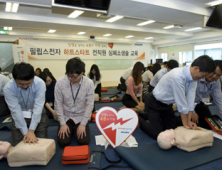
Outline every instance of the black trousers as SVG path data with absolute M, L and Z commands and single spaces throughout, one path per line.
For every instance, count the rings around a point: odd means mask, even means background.
M 71 141 L 72 143 L 72 138 L 74 134 L 74 129 L 75 127 L 75 131 L 76 131 L 78 127 L 80 124 L 81 123 L 75 124 L 74 121 L 71 119 L 70 119 L 65 123 L 68 125 L 70 132 L 69 137 L 66 136 L 66 134 L 64 140 L 63 138 L 59 138 L 58 133 L 60 129 L 60 126 L 58 126 L 57 136 L 57 140 L 60 147 L 64 147 L 70 145 Z M 88 145 L 90 141 L 90 132 L 89 125 L 88 122 L 85 129 L 86 131 L 86 136 L 84 136 L 84 134 L 82 139 L 78 139 L 77 137 L 77 143 L 80 145 Z
M 176 126 L 176 120 L 173 109 L 172 108 L 172 104 L 168 105 L 161 102 L 157 100 L 156 99 L 151 92 L 147 97 L 145 101 L 145 109 L 148 114 L 149 122 L 146 122 L 144 119 L 140 118 L 139 119 L 140 126 L 141 130 L 148 134 L 148 135 L 154 139 L 157 139 L 157 137 L 159 134 L 161 132 L 167 129 L 174 129 Z
M 96 92 L 99 96 L 100 98 L 101 96 L 101 84 L 102 83 L 98 84 L 95 90 L 95 94 Z
M 35 133 L 36 137 L 41 138 L 47 138 L 48 136 L 47 130 L 48 124 L 48 118 L 44 112 L 41 117 L 40 123 L 38 124 L 34 133 Z M 12 146 L 18 145 L 17 144 L 21 141 L 22 141 L 24 136 L 23 135 L 20 130 L 15 127 L 15 122 L 13 118 L 12 120 Z M 31 123 L 31 119 L 25 118 L 26 124 L 27 122 L 27 127 L 29 127 Z
M 199 117 L 199 126 L 207 129 L 211 129 L 210 125 L 205 121 L 205 117 L 212 116 L 212 115 L 207 105 L 206 105 L 202 102 L 200 102 L 200 103 L 196 105 L 195 110 L 196 114 L 197 113 Z
M 212 115 L 207 105 L 206 105 L 202 102 L 200 102 L 200 103 L 196 105 L 195 110 L 195 111 L 197 114 L 199 118 L 198 120 L 199 122 L 198 126 L 199 126 L 206 129 L 211 129 L 210 125 L 205 121 L 205 117 L 207 117 L 212 116 Z M 180 115 L 177 119 L 177 125 L 179 126 L 183 126 Z
M 131 95 L 125 93 L 122 99 L 122 101 L 123 105 L 124 105 L 129 108 L 134 108 L 138 105 L 135 100 L 131 97 Z M 137 97 L 137 98 L 140 102 L 140 98 Z
M 7 115 L 10 116 L 10 111 L 6 102 L 4 96 L 0 96 L 0 117 L 3 117 Z
M 149 85 L 148 90 L 149 93 L 151 93 L 155 87 L 154 87 L 151 85 Z
M 126 86 L 126 80 L 121 77 L 120 80 L 121 84 L 120 85 L 120 90 L 125 91 L 126 91 L 127 87 Z

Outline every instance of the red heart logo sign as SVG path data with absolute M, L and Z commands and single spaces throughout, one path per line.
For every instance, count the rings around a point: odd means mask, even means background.
M 112 43 L 108 43 L 108 46 L 112 49 L 114 44 Z
M 96 124 L 98 128 L 102 134 L 113 148 L 117 146 L 119 146 L 133 133 L 136 128 L 138 124 L 138 117 L 136 113 L 136 112 L 131 109 L 126 108 L 122 109 L 118 112 L 113 108 L 109 107 L 103 107 L 97 112 L 96 117 Z

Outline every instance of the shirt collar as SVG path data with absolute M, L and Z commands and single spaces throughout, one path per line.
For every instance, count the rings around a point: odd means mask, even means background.
M 190 70 L 190 67 L 192 66 L 184 66 L 184 75 L 187 76 L 185 77 L 189 79 L 187 80 L 191 82 L 194 81 L 196 80 L 193 80 Z
M 215 84 L 216 82 L 217 81 L 213 81 L 209 83 L 207 83 L 205 78 L 198 80 L 202 83 L 211 84 Z

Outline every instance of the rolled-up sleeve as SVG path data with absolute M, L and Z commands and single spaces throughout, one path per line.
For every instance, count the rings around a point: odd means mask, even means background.
M 189 112 L 190 111 L 194 111 L 195 106 L 196 106 L 195 102 L 196 90 L 197 86 L 197 82 L 194 82 L 194 81 L 190 83 L 189 86 L 188 91 L 186 97 L 188 105 Z
M 46 87 L 44 82 L 42 81 L 41 80 L 39 84 L 38 82 L 38 87 L 36 87 L 36 93 L 34 103 L 33 112 L 30 126 L 29 127 L 30 130 L 35 130 L 37 126 L 41 119 L 42 111 L 45 101 L 45 95 Z
M 15 127 L 19 129 L 23 135 L 26 135 L 28 132 L 28 130 L 26 122 L 22 113 L 22 111 L 21 107 L 19 103 L 19 101 L 16 95 L 17 93 L 15 89 L 10 87 L 11 83 L 10 81 L 5 87 L 4 90 L 5 99 L 7 104 L 9 108 L 14 121 L 15 121 Z
M 177 81 L 171 81 L 171 85 L 174 90 L 173 89 L 173 93 L 175 101 L 178 111 L 179 112 L 185 114 L 187 114 L 189 110 L 188 105 L 186 99 L 185 92 L 185 88 L 184 83 L 182 79 L 178 79 Z

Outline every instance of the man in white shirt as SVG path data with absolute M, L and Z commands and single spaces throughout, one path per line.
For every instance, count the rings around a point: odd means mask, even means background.
M 128 78 L 131 76 L 133 67 L 131 67 L 127 69 L 122 75 L 120 79 L 121 84 L 118 85 L 118 90 L 125 91 L 126 91 L 127 87 L 126 86 Z

